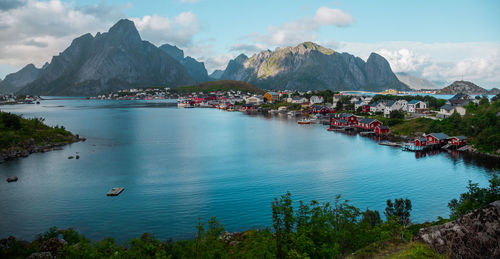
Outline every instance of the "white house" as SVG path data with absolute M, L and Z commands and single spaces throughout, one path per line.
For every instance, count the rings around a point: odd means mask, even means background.
M 371 104 L 370 107 L 370 112 L 383 112 L 385 108 L 385 106 L 386 106 L 384 102 L 380 101 L 379 102 Z
M 412 113 L 416 113 L 417 111 L 417 109 L 425 109 L 427 108 L 427 104 L 426 103 L 419 100 L 413 100 L 408 103 L 408 112 Z
M 323 101 L 324 101 L 322 96 L 311 96 L 310 101 L 311 105 L 323 103 Z
M 392 111 L 398 110 L 405 111 L 405 113 L 408 109 L 408 101 L 404 100 L 398 100 L 396 101 L 391 101 L 387 102 L 385 107 L 384 110 L 384 116 L 389 118 L 391 110 Z
M 368 104 L 364 101 L 360 100 L 354 103 L 354 105 L 355 110 L 356 110 L 361 107 L 365 105 L 366 105 Z
M 456 112 L 462 116 L 466 115 L 466 111 L 465 107 L 459 105 L 453 106 L 455 105 L 446 104 L 442 106 L 441 105 L 439 113 L 437 115 L 438 118 L 446 118 L 450 116 L 455 112 Z
M 287 98 L 287 102 L 290 103 L 296 104 L 300 104 L 309 102 L 309 100 L 307 98 L 303 97 L 294 97 L 290 98 Z
M 245 103 L 247 104 L 251 104 L 258 105 L 262 103 L 263 101 L 263 99 L 257 96 L 250 96 L 245 99 Z

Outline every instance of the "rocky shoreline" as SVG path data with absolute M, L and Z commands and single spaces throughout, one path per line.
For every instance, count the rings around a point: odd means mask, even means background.
M 81 137 L 78 135 L 74 135 L 72 139 L 67 142 L 51 143 L 46 144 L 42 145 L 35 144 L 34 138 L 27 141 L 20 147 L 5 149 L 0 151 L 0 164 L 14 159 L 27 157 L 31 154 L 36 153 L 43 153 L 52 151 L 57 150 L 62 150 L 62 146 L 68 145 L 73 143 L 86 141 L 86 138 Z

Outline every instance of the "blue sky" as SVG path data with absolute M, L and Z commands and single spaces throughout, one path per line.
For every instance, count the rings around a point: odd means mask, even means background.
M 137 1 L 98 0 L 80 1 L 50 0 L 4 0 L 0 5 L 0 70 L 0 78 L 30 63 L 40 66 L 68 46 L 72 38 L 87 32 L 105 31 L 120 18 L 129 18 L 135 22 L 143 38 L 156 44 L 169 43 L 177 45 L 190 55 L 204 62 L 209 71 L 224 68 L 228 61 L 242 52 L 249 55 L 261 50 L 294 45 L 303 41 L 313 41 L 338 51 L 345 51 L 365 59 L 372 52 L 377 52 L 387 58 L 395 72 L 406 72 L 438 81 L 449 82 L 462 77 L 486 87 L 500 87 L 500 1 L 360 1 L 308 1 L 262 0 L 246 1 L 212 0 L 159 0 Z

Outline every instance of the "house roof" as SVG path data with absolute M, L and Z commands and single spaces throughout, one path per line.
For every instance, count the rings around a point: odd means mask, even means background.
M 359 119 L 359 123 L 371 124 L 372 123 L 376 121 L 378 121 L 378 120 L 371 118 L 365 118 L 360 120 Z
M 416 138 L 415 141 L 417 141 L 417 140 L 421 142 L 427 142 L 427 139 L 425 138 Z
M 455 138 L 459 140 L 467 140 L 467 137 L 463 136 L 455 136 L 451 138 Z
M 343 123 L 347 123 L 349 122 L 343 119 L 339 119 L 339 120 L 336 121 L 338 122 Z
M 445 109 L 443 110 L 449 111 L 454 110 L 452 109 L 456 108 L 451 105 L 447 104 L 444 105 L 439 108 L 441 109 Z
M 387 106 L 391 106 L 396 102 L 393 100 L 391 100 L 387 102 L 386 105 Z
M 434 137 L 435 138 L 439 140 L 443 140 L 451 138 L 449 136 L 443 133 L 430 133 L 429 135 Z
M 267 92 L 268 94 L 273 95 L 280 95 L 278 93 L 274 92 Z
M 412 100 L 407 104 L 416 104 L 422 101 L 418 100 Z
M 448 100 L 451 100 L 462 99 L 468 96 L 468 95 L 463 93 L 459 93 L 453 96 L 453 97 Z
M 383 125 L 376 126 L 380 129 L 389 129 L 389 127 L 384 125 Z

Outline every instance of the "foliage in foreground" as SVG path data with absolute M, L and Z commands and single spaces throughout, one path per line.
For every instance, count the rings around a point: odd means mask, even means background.
M 382 221 L 379 211 L 362 211 L 337 196 L 333 203 L 321 203 L 314 201 L 307 203 L 299 201 L 296 208 L 289 192 L 272 201 L 272 229 L 254 229 L 240 233 L 227 233 L 222 225 L 212 218 L 206 223 L 199 222 L 196 235 L 193 239 L 177 241 L 170 240 L 161 241 L 146 233 L 139 237 L 120 245 L 111 238 L 107 238 L 100 241 L 91 241 L 72 229 L 58 230 L 54 227 L 47 232 L 39 235 L 32 242 L 28 243 L 11 238 L 0 240 L 0 258 L 25 258 L 35 252 L 46 251 L 59 258 L 338 258 L 342 257 L 357 258 L 371 258 L 375 257 L 394 258 L 445 258 L 430 249 L 426 244 L 412 242 L 412 238 L 421 227 L 445 223 L 450 220 L 440 218 L 434 223 L 411 224 L 410 215 L 412 208 L 410 199 L 402 199 L 388 200 L 385 212 L 387 219 Z M 461 199 L 450 202 L 451 216 L 455 217 L 489 203 L 491 199 L 499 199 L 499 178 L 495 175 L 490 181 L 490 188 L 480 188 L 475 184 L 469 184 L 469 192 L 461 195 Z M 67 243 L 61 243 L 60 238 Z
M 15 148 L 21 148 L 28 140 L 33 139 L 36 144 L 42 145 L 48 143 L 69 143 L 73 139 L 73 135 L 62 127 L 57 126 L 53 127 L 48 126 L 43 123 L 44 119 L 42 118 L 34 118 L 26 119 L 14 114 L 0 111 L 0 149 Z

